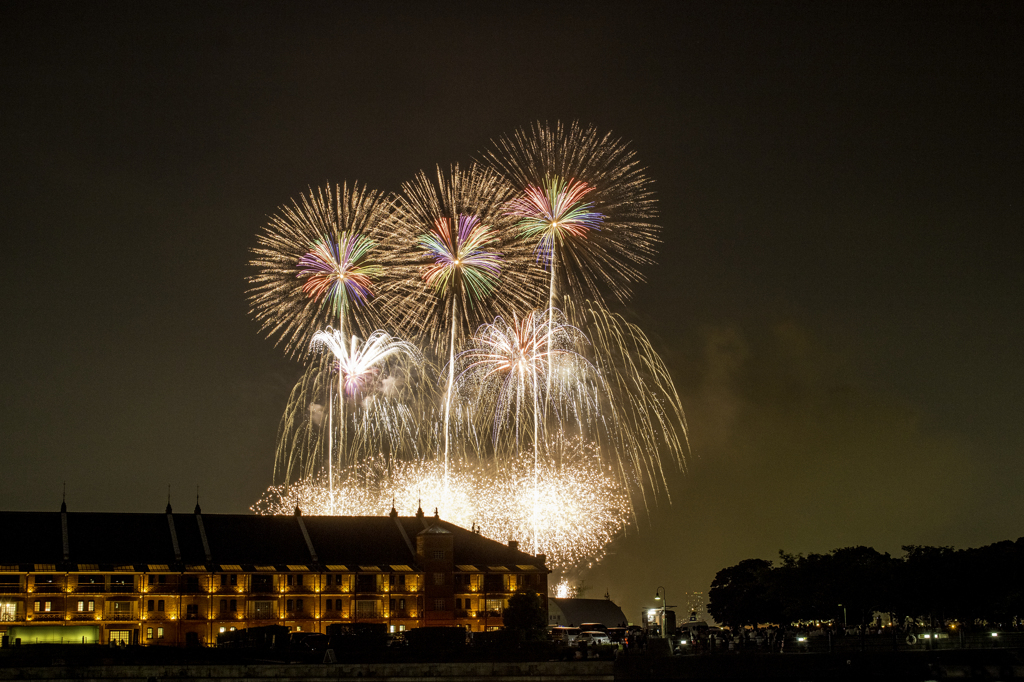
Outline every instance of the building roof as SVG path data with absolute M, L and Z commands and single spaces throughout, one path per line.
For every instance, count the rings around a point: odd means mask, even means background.
M 0 512 L 0 566 L 18 566 L 20 571 L 45 570 L 76 572 L 122 570 L 134 565 L 135 570 L 241 570 L 331 570 L 342 571 L 379 570 L 409 570 L 416 565 L 415 544 L 417 534 L 443 534 L 452 537 L 454 555 L 462 570 L 504 566 L 516 571 L 530 570 L 547 571 L 542 559 L 437 518 L 389 516 L 274 516 L 174 513 Z
M 549 624 L 578 627 L 584 623 L 600 623 L 608 627 L 625 626 L 628 622 L 620 607 L 609 599 L 585 599 L 552 598 L 548 600 L 549 610 Z

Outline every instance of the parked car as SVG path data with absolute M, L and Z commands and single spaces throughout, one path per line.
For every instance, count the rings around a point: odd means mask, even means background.
M 589 645 L 609 645 L 611 642 L 607 634 L 600 631 L 584 631 L 579 634 L 576 639 L 576 644 L 586 643 Z
M 577 638 L 580 633 L 580 629 L 575 627 L 554 627 L 549 629 L 549 635 L 553 641 L 560 643 L 566 646 L 571 646 L 575 644 Z

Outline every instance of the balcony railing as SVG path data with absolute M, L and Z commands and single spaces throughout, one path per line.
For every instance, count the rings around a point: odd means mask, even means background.
M 19 593 L 23 591 L 23 588 L 18 584 L 0 584 L 0 594 L 8 594 Z
M 112 613 L 104 615 L 104 619 L 110 621 L 127 621 L 138 620 L 138 618 L 134 616 L 130 613 L 120 613 Z
M 64 591 L 63 586 L 58 584 L 36 584 L 34 587 L 34 592 L 39 593 L 47 594 L 60 593 Z
M 120 584 L 112 583 L 109 588 L 110 593 L 131 593 L 135 591 L 133 584 Z
M 79 584 L 74 589 L 75 594 L 76 593 L 101 594 L 106 592 L 105 585 L 101 584 Z
M 32 621 L 59 621 L 63 620 L 63 616 L 59 613 L 54 613 L 38 612 L 32 615 Z

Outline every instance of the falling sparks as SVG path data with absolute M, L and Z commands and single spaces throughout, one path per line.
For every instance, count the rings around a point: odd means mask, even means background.
M 297 505 L 305 515 L 386 515 L 393 505 L 401 515 L 412 516 L 419 505 L 429 510 L 436 508 L 444 520 L 467 528 L 475 524 L 485 536 L 502 541 L 531 537 L 536 510 L 532 486 L 532 453 L 524 453 L 499 469 L 486 463 L 462 462 L 450 472 L 449 489 L 445 494 L 443 467 L 436 461 L 414 462 L 391 461 L 379 456 L 357 467 L 348 468 L 337 474 L 333 504 L 328 484 L 322 474 L 292 484 L 272 487 L 252 509 L 259 514 L 290 514 Z M 610 541 L 629 524 L 628 498 L 593 446 L 579 439 L 554 438 L 547 446 L 549 456 L 543 460 L 540 512 L 541 524 L 537 552 L 546 554 L 549 568 L 565 568 L 601 560 Z

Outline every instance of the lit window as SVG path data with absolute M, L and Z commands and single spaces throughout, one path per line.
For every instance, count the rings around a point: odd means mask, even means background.
M 88 605 L 87 607 L 89 612 L 94 612 L 95 610 L 95 602 L 94 600 L 90 600 L 88 601 Z
M 77 604 L 77 611 L 80 612 L 84 612 L 85 610 L 85 602 L 84 600 L 80 600 Z
M 164 637 L 164 628 L 162 627 L 158 627 L 157 630 L 157 638 L 159 639 L 163 639 Z
M 153 633 L 154 635 L 153 628 L 151 627 L 147 627 L 147 639 L 149 640 L 153 639 Z
M 52 608 L 52 602 L 50 601 L 45 601 L 44 604 L 44 611 L 47 612 L 51 612 Z

